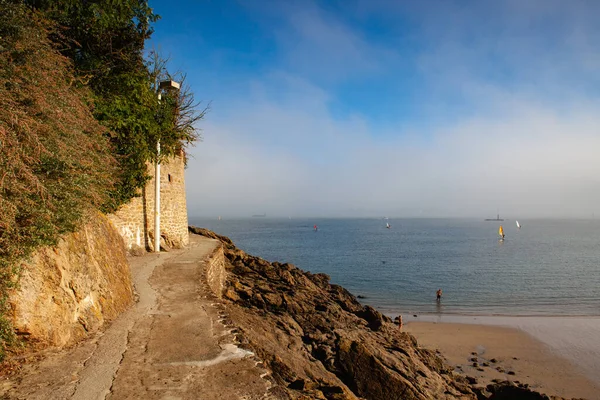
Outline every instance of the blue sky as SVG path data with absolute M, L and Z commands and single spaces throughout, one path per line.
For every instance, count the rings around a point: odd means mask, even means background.
M 521 1 L 403 1 L 379 0 L 317 1 L 205 1 L 151 1 L 151 5 L 162 17 L 149 44 L 171 58 L 171 68 L 184 70 L 197 98 L 212 102 L 212 110 L 202 124 L 204 141 L 195 147 L 187 174 L 189 210 L 192 215 L 248 215 L 264 211 L 271 215 L 358 216 L 477 216 L 501 211 L 519 216 L 590 216 L 600 199 L 597 174 L 600 165 L 593 150 L 600 144 L 598 96 L 600 85 L 600 26 L 596 23 L 600 2 L 539 0 Z

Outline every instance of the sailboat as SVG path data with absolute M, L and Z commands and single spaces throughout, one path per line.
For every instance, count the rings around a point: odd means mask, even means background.
M 388 223 L 386 223 L 386 228 L 389 229 L 391 228 L 391 225 Z
M 521 227 L 521 226 L 518 220 L 517 219 L 516 224 L 517 228 L 520 229 Z
M 500 240 L 504 240 L 504 236 L 505 237 L 502 225 L 500 225 L 498 232 L 499 236 L 501 237 Z

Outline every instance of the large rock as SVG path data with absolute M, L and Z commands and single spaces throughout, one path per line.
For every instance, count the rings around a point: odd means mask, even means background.
M 478 389 L 481 398 L 492 400 L 550 400 L 550 397 L 531 390 L 521 385 L 516 385 L 514 382 L 507 381 L 497 383 L 488 385 L 485 389 Z M 554 396 L 553 395 L 552 400 L 561 400 L 561 398 Z
M 77 232 L 64 236 L 54 248 L 42 248 L 23 266 L 18 288 L 10 296 L 9 301 L 11 309 L 13 325 L 18 334 L 41 346 L 64 346 L 73 343 L 95 331 L 106 322 L 116 317 L 131 304 L 133 297 L 131 277 L 123 239 L 106 217 L 98 214 L 93 216 L 85 226 Z

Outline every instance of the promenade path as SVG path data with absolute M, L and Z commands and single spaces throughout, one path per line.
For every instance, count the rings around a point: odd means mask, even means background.
M 217 246 L 217 241 L 191 234 L 191 245 L 186 249 L 131 258 L 130 263 L 138 301 L 103 331 L 71 348 L 58 351 L 46 351 L 38 362 L 26 363 L 18 374 L 3 381 L 0 390 L 0 398 L 17 399 L 72 399 L 83 400 L 106 399 L 228 399 L 275 399 L 269 392 L 271 384 L 267 372 L 257 358 L 250 352 L 237 347 L 235 328 L 227 324 L 226 308 L 211 293 L 205 280 L 207 259 Z

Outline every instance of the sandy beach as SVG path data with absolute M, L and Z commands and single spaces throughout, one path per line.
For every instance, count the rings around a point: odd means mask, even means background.
M 422 346 L 439 350 L 452 366 L 456 366 L 457 372 L 476 379 L 479 384 L 485 385 L 496 379 L 523 383 L 550 396 L 554 395 L 570 398 L 600 399 L 600 370 L 596 369 L 598 345 L 597 341 L 600 319 L 589 318 L 499 317 L 433 316 L 405 316 L 405 331 L 413 334 Z M 586 356 L 582 353 L 588 338 L 590 341 Z M 570 330 L 577 331 L 578 335 L 570 335 Z

